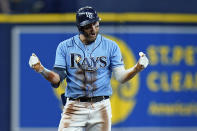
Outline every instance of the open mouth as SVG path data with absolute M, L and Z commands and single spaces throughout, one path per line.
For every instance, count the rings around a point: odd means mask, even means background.
M 96 33 L 90 33 L 91 38 L 92 37 L 96 37 Z

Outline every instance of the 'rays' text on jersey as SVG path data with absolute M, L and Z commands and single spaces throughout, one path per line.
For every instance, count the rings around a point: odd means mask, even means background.
M 80 54 L 75 53 L 71 53 L 70 56 L 71 63 L 70 67 L 73 68 L 79 68 L 86 71 L 95 71 L 99 68 L 101 67 L 102 68 L 106 67 L 107 63 L 107 59 L 106 56 L 92 57 L 85 57 L 83 60 Z

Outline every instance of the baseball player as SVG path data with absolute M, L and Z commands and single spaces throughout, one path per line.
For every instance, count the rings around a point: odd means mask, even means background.
M 78 10 L 76 14 L 76 21 L 79 32 L 79 34 L 68 39 L 60 43 L 57 48 L 55 62 L 53 70 L 49 70 L 44 67 L 41 63 L 38 57 L 34 53 L 30 58 L 29 63 L 31 68 L 38 72 L 51 83 L 53 87 L 58 87 L 61 81 L 66 79 L 67 83 L 65 94 L 67 101 L 64 107 L 59 125 L 58 131 L 111 131 L 111 112 L 110 99 L 109 99 L 112 94 L 112 89 L 110 84 L 110 80 L 113 72 L 115 77 L 120 83 L 124 83 L 131 79 L 139 72 L 146 68 L 149 62 L 145 54 L 141 52 L 139 53 L 140 57 L 136 65 L 129 69 L 125 70 L 123 61 L 119 47 L 116 43 L 106 38 L 99 34 L 99 21 L 101 20 L 98 16 L 96 11 L 92 7 L 86 6 Z

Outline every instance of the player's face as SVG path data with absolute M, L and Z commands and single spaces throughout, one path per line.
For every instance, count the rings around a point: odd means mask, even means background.
M 83 34 L 85 37 L 87 43 L 90 43 L 96 40 L 99 30 L 99 22 L 98 21 L 87 25 L 83 27 L 83 30 L 84 34 Z

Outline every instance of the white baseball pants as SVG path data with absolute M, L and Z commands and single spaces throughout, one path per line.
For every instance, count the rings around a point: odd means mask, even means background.
M 111 110 L 110 99 L 106 99 L 99 102 L 92 103 L 90 102 L 82 102 L 69 100 L 68 99 L 66 104 L 64 107 L 58 130 L 59 131 L 111 131 L 111 119 L 112 115 L 111 114 Z

